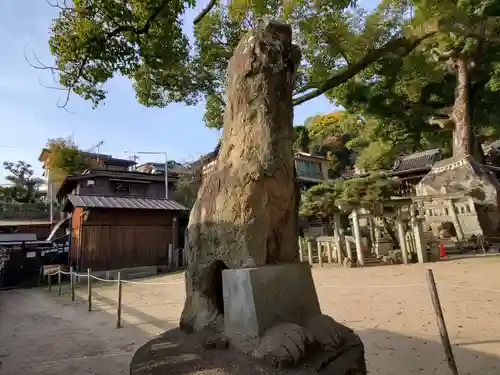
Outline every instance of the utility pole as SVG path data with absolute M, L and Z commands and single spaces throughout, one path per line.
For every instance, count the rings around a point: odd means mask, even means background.
M 100 141 L 96 144 L 90 148 L 89 147 L 88 152 L 93 152 L 95 149 L 97 152 L 97 154 L 99 154 L 100 148 L 104 143 L 104 141 L 102 140 Z

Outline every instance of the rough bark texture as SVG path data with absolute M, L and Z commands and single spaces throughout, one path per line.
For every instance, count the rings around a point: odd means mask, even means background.
M 455 95 L 455 99 L 453 109 L 452 116 L 455 126 L 453 133 L 453 157 L 461 157 L 473 154 L 471 124 L 471 120 L 469 111 L 470 107 L 469 102 L 470 86 L 469 63 L 465 57 L 459 55 L 455 60 L 457 79 L 457 83 Z
M 199 331 L 213 324 L 221 313 L 214 298 L 207 291 L 214 283 L 207 268 L 213 268 L 213 261 L 222 261 L 225 266 L 231 268 L 252 267 L 279 262 L 289 262 L 297 259 L 298 212 L 299 194 L 296 183 L 292 148 L 294 139 L 292 94 L 297 66 L 300 60 L 300 49 L 291 43 L 292 31 L 289 25 L 264 20 L 241 40 L 229 64 L 227 80 L 227 106 L 225 112 L 223 137 L 217 165 L 214 171 L 203 182 L 191 213 L 188 228 L 188 242 L 186 248 L 189 267 L 186 273 L 186 301 L 180 324 L 181 329 L 188 331 Z

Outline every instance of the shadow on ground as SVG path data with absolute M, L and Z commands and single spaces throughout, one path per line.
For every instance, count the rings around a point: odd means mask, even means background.
M 158 329 L 160 331 L 170 329 L 176 327 L 172 323 L 167 320 L 158 318 L 139 310 L 135 307 L 131 307 L 126 305 L 127 304 L 122 304 L 122 313 L 127 314 L 134 317 L 140 321 L 140 323 L 131 324 L 126 322 L 122 322 L 122 326 L 137 326 L 143 324 L 147 324 L 152 326 Z M 94 293 L 92 297 L 93 301 L 97 302 L 112 309 L 116 309 L 116 300 Z
M 397 375 L 402 375 L 419 373 L 424 374 L 451 374 L 447 364 L 441 342 L 406 336 L 393 332 L 377 329 L 367 329 L 359 332 L 365 346 L 367 363 L 370 374 Z M 489 354 L 467 348 L 468 344 L 478 345 L 481 342 L 453 345 L 453 350 L 460 375 L 471 374 L 492 375 L 500 373 L 500 358 Z
M 199 339 L 192 335 L 185 335 L 177 329 L 173 329 L 157 337 L 139 349 L 135 354 L 131 363 L 131 375 L 190 374 L 208 374 L 212 375 L 233 374 L 304 374 L 310 372 L 298 371 L 265 371 L 247 358 L 243 358 L 228 350 L 217 350 L 203 351 L 200 347 Z M 369 374 L 397 375 L 416 374 L 451 374 L 440 342 L 430 341 L 401 335 L 393 332 L 377 329 L 368 329 L 357 332 L 364 341 Z M 500 371 L 500 358 L 465 347 L 468 343 L 453 347 L 460 374 L 498 375 Z
M 98 311 L 87 312 L 86 302 L 78 299 L 72 303 L 70 295 L 57 296 L 57 292 L 49 293 L 40 289 L 19 289 L 0 293 L 0 374 L 13 375 L 57 375 L 61 374 L 84 375 L 104 375 L 125 374 L 129 372 L 130 361 L 135 351 L 152 337 L 136 327 L 129 327 L 125 329 L 115 329 L 115 317 Z M 168 328 L 163 321 L 163 326 Z

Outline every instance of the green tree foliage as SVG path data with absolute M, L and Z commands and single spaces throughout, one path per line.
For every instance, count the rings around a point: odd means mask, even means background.
M 60 138 L 50 139 L 47 141 L 46 148 L 49 152 L 49 156 L 46 162 L 46 168 L 50 171 L 52 180 L 62 182 L 65 176 L 73 174 L 82 173 L 88 166 L 83 155 L 72 138 L 68 137 L 69 138 Z
M 348 168 L 355 166 L 362 170 L 369 171 L 374 171 L 391 168 L 396 157 L 405 150 L 401 145 L 389 138 L 382 137 L 379 131 L 383 128 L 378 118 L 351 114 L 346 111 L 338 111 L 333 113 L 321 116 L 316 116 L 308 123 L 307 128 L 311 138 L 310 147 L 330 159 L 330 170 L 334 176 L 339 176 Z
M 406 8 L 398 1 L 386 1 L 372 13 L 360 9 L 354 0 L 333 0 L 329 1 L 307 0 L 292 1 L 270 0 L 232 0 L 228 2 L 210 1 L 207 7 L 194 21 L 195 43 L 191 46 L 183 30 L 183 14 L 195 5 L 195 0 L 171 1 L 165 0 L 75 0 L 71 3 L 61 1 L 52 5 L 60 9 L 59 17 L 53 23 L 49 45 L 57 63 L 53 71 L 59 74 L 59 83 L 70 91 L 90 101 L 96 106 L 106 98 L 106 92 L 103 85 L 117 73 L 133 81 L 138 100 L 142 105 L 163 107 L 173 102 L 193 104 L 205 99 L 207 110 L 204 121 L 211 127 L 221 128 L 224 103 L 224 81 L 229 59 L 241 36 L 254 24 L 257 18 L 266 15 L 289 22 L 294 28 L 296 42 L 303 48 L 303 62 L 298 73 L 294 104 L 299 104 L 328 92 L 348 81 L 367 68 L 390 56 L 395 59 L 406 55 L 435 32 L 426 24 L 415 27 L 404 20 Z
M 3 168 L 11 174 L 5 177 L 5 179 L 13 184 L 11 185 L 13 186 L 3 187 L 1 193 L 4 197 L 8 197 L 20 203 L 35 203 L 42 194 L 39 190 L 40 186 L 44 183 L 43 179 L 34 176 L 34 171 L 31 165 L 23 161 L 13 162 L 7 161 L 3 163 Z
M 321 116 L 315 116 L 308 125 L 309 133 L 311 136 L 311 146 L 316 152 L 329 159 L 329 169 L 330 175 L 337 177 L 341 175 L 348 168 L 353 167 L 354 153 L 346 146 L 351 138 L 351 134 L 342 127 L 341 119 L 344 115 L 344 111 L 339 111 Z
M 297 151 L 308 152 L 309 152 L 310 148 L 310 142 L 309 131 L 307 127 L 305 126 L 296 126 L 294 127 L 295 133 L 295 139 L 293 148 Z
M 366 177 L 344 180 L 339 180 L 329 184 L 321 184 L 314 186 L 303 193 L 301 199 L 300 214 L 304 216 L 314 216 L 326 218 L 332 218 L 334 213 L 354 207 L 372 210 L 377 202 L 389 199 L 395 194 L 396 182 L 379 174 L 373 174 Z
M 182 204 L 186 207 L 190 209 L 192 208 L 196 200 L 198 191 L 201 184 L 201 179 L 196 175 L 181 175 L 177 181 L 176 187 L 173 193 L 173 199 L 178 202 Z
M 394 144 L 408 152 L 437 147 L 449 154 L 452 148 L 452 130 L 454 130 L 455 142 L 464 143 L 464 139 L 457 139 L 457 134 L 465 134 L 467 143 L 472 143 L 471 132 L 480 142 L 488 141 L 499 135 L 500 111 L 494 103 L 498 103 L 499 46 L 498 31 L 500 27 L 498 16 L 499 8 L 496 2 L 477 0 L 466 0 L 458 2 L 451 0 L 416 0 L 400 2 L 413 12 L 409 21 L 416 28 L 432 19 L 439 20 L 434 33 L 404 58 L 388 55 L 366 69 L 354 79 L 336 88 L 331 94 L 352 113 L 373 117 L 379 120 L 377 133 L 380 140 Z

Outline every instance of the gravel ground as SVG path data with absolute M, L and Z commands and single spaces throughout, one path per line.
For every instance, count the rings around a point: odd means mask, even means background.
M 433 268 L 449 333 L 460 374 L 498 375 L 500 371 L 500 257 L 477 258 L 423 265 L 371 267 L 360 269 L 347 269 L 327 266 L 314 269 L 313 273 L 323 312 L 355 329 L 364 340 L 370 373 L 387 375 L 426 374 L 450 374 L 445 361 L 425 279 L 425 267 Z M 87 313 L 85 286 L 77 290 L 77 301 L 71 302 L 66 288 L 62 297 L 58 297 L 56 292 L 37 289 L 14 290 L 0 293 L 0 374 L 11 375 L 32 374 L 37 375 L 84 374 L 111 375 L 128 373 L 130 360 L 135 350 L 154 336 L 176 326 L 182 308 L 184 296 L 183 278 L 181 274 L 153 278 L 143 281 L 167 283 L 163 285 L 147 285 L 125 284 L 123 290 L 123 328 L 115 330 L 116 285 L 95 284 L 93 290 L 93 312 Z

